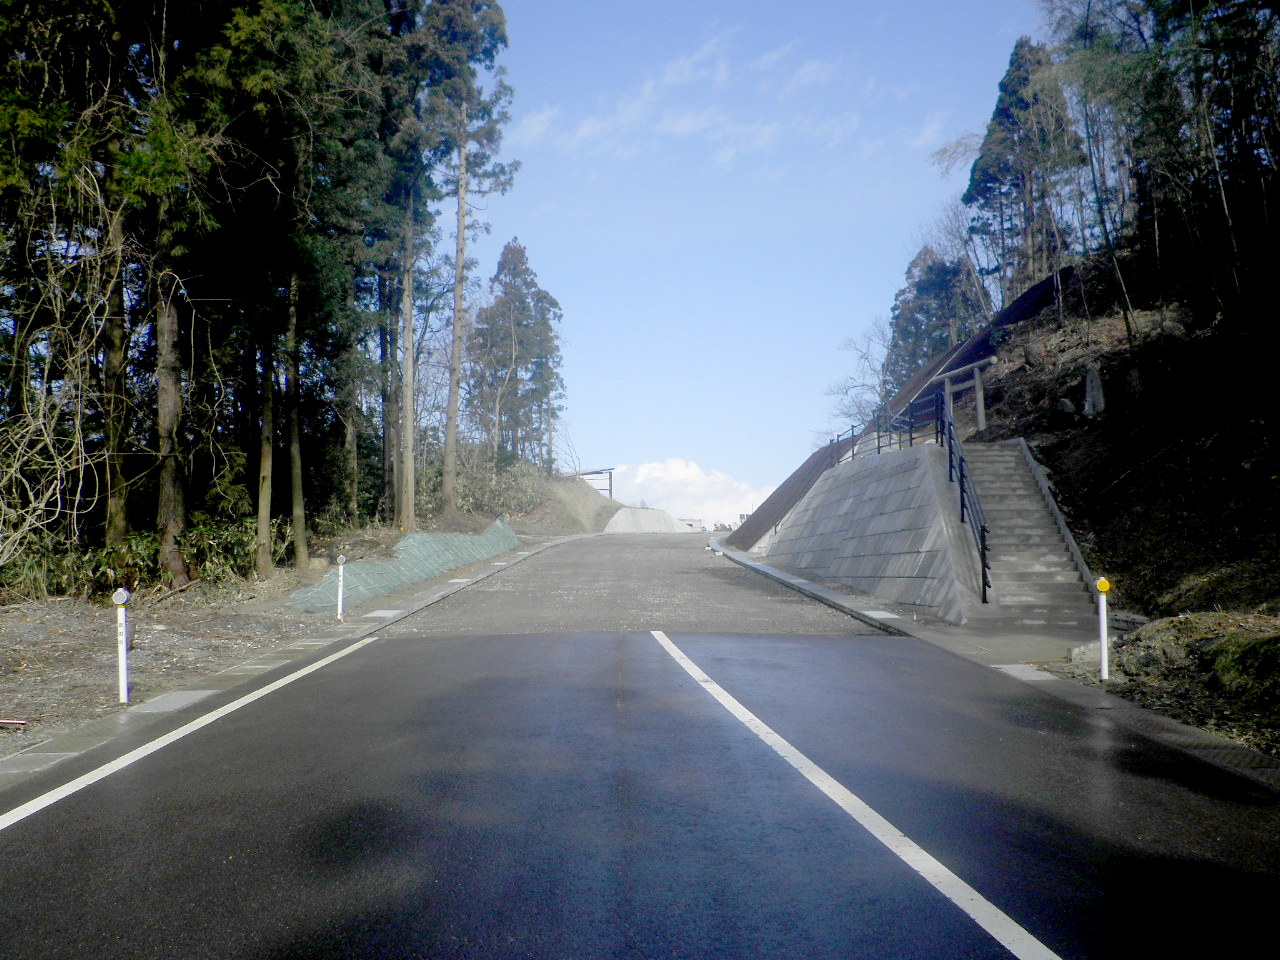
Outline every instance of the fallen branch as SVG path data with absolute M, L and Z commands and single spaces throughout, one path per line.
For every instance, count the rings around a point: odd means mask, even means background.
M 202 581 L 195 579 L 155 597 L 149 598 L 151 603 L 158 603 L 186 590 L 192 586 Z

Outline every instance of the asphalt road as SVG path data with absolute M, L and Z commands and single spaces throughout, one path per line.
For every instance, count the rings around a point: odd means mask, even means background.
M 547 550 L 381 632 L 370 642 L 321 650 L 326 665 L 290 680 L 298 663 L 258 680 L 279 688 L 245 703 L 243 687 L 139 730 L 0 796 L 0 812 L 85 775 L 91 781 L 0 830 L 0 958 L 116 957 L 831 958 L 1159 957 L 1252 955 L 1270 930 L 1280 888 L 1280 808 L 1275 795 L 1124 730 L 1019 681 L 912 638 L 886 636 L 707 553 L 697 537 L 641 535 L 578 540 Z

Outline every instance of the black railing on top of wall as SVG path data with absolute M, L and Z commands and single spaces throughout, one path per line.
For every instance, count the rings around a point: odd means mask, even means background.
M 980 563 L 980 587 L 982 603 L 989 603 L 988 592 L 991 586 L 988 538 L 989 530 L 978 494 L 968 469 L 968 462 L 942 394 L 938 393 L 912 401 L 901 413 L 892 417 L 882 414 L 860 429 L 855 425 L 832 440 L 833 445 L 849 437 L 851 450 L 841 461 L 929 442 L 943 445 L 948 455 L 948 481 L 958 483 L 960 507 L 959 520 L 970 529 Z

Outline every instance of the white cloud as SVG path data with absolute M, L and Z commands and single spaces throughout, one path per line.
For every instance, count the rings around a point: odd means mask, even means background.
M 699 110 L 668 111 L 658 125 L 659 132 L 671 137 L 682 137 L 703 135 L 710 131 L 723 128 L 727 122 L 722 113 L 716 108 L 707 108 Z
M 807 119 L 801 122 L 800 133 L 816 140 L 821 140 L 833 146 L 851 138 L 861 125 L 862 119 L 858 113 L 846 112 L 818 119 Z
M 551 106 L 545 106 L 540 110 L 522 116 L 515 125 L 509 136 L 509 142 L 511 146 L 518 147 L 538 144 L 547 139 L 553 122 L 559 113 L 559 109 Z
M 766 70 L 770 69 L 791 53 L 799 44 L 799 40 L 793 40 L 782 47 L 766 53 L 750 64 L 751 68 L 757 70 Z
M 944 123 L 947 117 L 946 112 L 938 111 L 929 114 L 924 120 L 920 129 L 910 141 L 910 146 L 914 148 L 922 148 L 934 145 L 940 141 Z
M 623 156 L 632 156 L 638 151 L 638 140 L 644 140 L 642 133 L 651 123 L 659 97 L 659 90 L 656 83 L 651 80 L 645 82 L 638 91 L 619 100 L 609 113 L 588 117 L 581 121 L 571 142 L 571 146 L 583 146 L 595 152 L 611 152 Z
M 728 61 L 719 51 L 722 46 L 723 34 L 710 40 L 694 54 L 679 58 L 665 65 L 662 72 L 664 86 L 676 86 L 710 79 L 715 87 L 723 87 L 729 80 L 729 68 Z
M 618 466 L 614 473 L 614 496 L 618 501 L 633 506 L 645 505 L 663 510 L 675 517 L 683 519 L 701 519 L 709 530 L 716 523 L 736 524 L 741 514 L 750 514 L 775 488 L 756 489 L 724 472 L 715 470 L 707 474 L 696 462 L 675 458 L 659 462 Z
M 713 164 L 722 166 L 744 156 L 759 156 L 774 150 L 788 138 L 817 139 L 830 145 L 846 137 L 858 123 L 857 115 L 845 114 L 834 118 L 790 110 L 779 116 L 780 102 L 787 94 L 835 81 L 838 73 L 838 62 L 809 59 L 754 93 L 733 80 L 742 74 L 731 61 L 728 49 L 733 31 L 725 31 L 692 52 L 660 64 L 632 88 L 600 101 L 595 111 L 572 124 L 572 133 L 561 142 L 568 151 L 627 158 L 669 150 L 678 145 L 702 145 Z M 750 70 L 767 71 L 785 59 L 796 46 L 794 42 L 765 54 L 749 64 Z M 527 118 L 529 138 L 545 135 L 556 113 L 548 109 Z
M 720 127 L 714 140 L 722 144 L 713 156 L 713 161 L 718 165 L 728 164 L 741 155 L 761 152 L 768 149 L 780 140 L 783 130 L 779 123 L 756 123 L 745 125 L 726 123 Z
M 836 77 L 836 63 L 829 61 L 809 60 L 799 67 L 782 89 L 782 95 L 787 96 L 805 88 L 827 83 Z

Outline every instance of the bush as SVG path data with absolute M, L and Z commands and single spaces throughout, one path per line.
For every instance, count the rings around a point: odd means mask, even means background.
M 257 540 L 256 535 L 256 519 L 249 517 L 229 521 L 197 516 L 179 539 L 194 579 L 215 583 L 251 577 L 256 569 Z
M 154 532 L 133 532 L 119 547 L 105 547 L 85 552 L 78 544 L 53 536 L 34 541 L 0 571 L 0 593 L 19 598 L 46 598 L 50 596 L 76 596 L 83 599 L 107 595 L 122 586 L 132 590 L 166 581 L 159 559 L 159 535 Z M 252 518 L 217 520 L 198 515 L 179 540 L 194 579 L 212 583 L 248 578 L 256 572 L 256 521 Z M 282 563 L 291 542 L 291 524 L 277 518 L 272 525 L 272 550 L 274 563 Z
M 544 469 L 527 461 L 515 461 L 495 469 L 491 465 L 459 476 L 459 500 L 464 510 L 493 515 L 523 516 L 534 511 L 541 502 L 547 479 Z
M 75 543 L 53 535 L 31 540 L 26 548 L 5 567 L 0 577 L 0 587 L 6 594 L 24 598 L 46 598 L 50 596 L 77 596 L 83 599 L 111 592 L 122 585 L 135 590 L 139 584 L 156 582 L 160 577 L 158 537 L 155 533 L 133 533 L 118 547 L 107 547 L 85 552 Z

